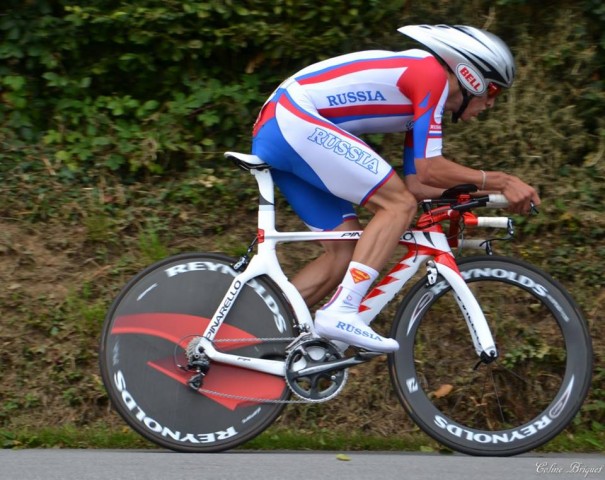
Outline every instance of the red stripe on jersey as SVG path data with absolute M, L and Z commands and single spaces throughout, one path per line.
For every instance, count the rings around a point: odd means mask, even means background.
M 275 117 L 275 113 L 276 103 L 275 101 L 269 101 L 261 110 L 255 123 L 253 127 L 253 136 L 255 136 L 265 123 Z
M 412 101 L 415 106 L 415 120 L 436 107 L 444 90 L 447 86 L 448 82 L 448 78 L 444 69 L 434 57 L 425 57 L 425 58 L 409 64 L 405 74 L 400 77 L 398 83 L 398 87 L 403 94 Z
M 340 107 L 330 107 L 317 110 L 324 117 L 329 118 L 355 116 L 406 116 L 413 115 L 414 111 L 413 105 L 409 104 L 399 105 L 386 105 L 369 104 L 365 105 L 361 105 Z
M 330 67 L 324 70 L 308 74 L 296 79 L 300 85 L 306 85 L 324 82 L 345 75 L 365 70 L 377 69 L 401 68 L 405 67 L 403 58 L 399 57 L 397 58 L 390 58 L 354 61 L 340 66 Z
M 335 132 L 339 135 L 343 136 L 355 143 L 361 145 L 365 148 L 367 145 L 354 136 L 343 130 L 336 127 L 332 123 L 323 121 L 309 114 L 295 105 L 291 101 L 286 95 L 282 95 L 279 100 L 278 103 L 290 112 L 303 120 L 307 122 Z

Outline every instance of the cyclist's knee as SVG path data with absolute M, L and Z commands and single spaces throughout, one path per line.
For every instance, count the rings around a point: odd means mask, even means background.
M 395 204 L 395 208 L 409 219 L 410 216 L 414 216 L 417 211 L 417 202 L 415 197 L 409 190 L 405 189 L 401 196 Z
M 372 196 L 366 205 L 366 207 L 375 214 L 382 211 L 390 216 L 395 221 L 409 222 L 410 218 L 415 215 L 417 208 L 417 203 L 414 196 L 405 186 L 399 178 L 395 182 L 388 182 Z

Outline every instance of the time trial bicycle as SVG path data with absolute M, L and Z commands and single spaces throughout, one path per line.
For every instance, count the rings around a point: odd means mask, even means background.
M 349 369 L 383 354 L 356 348 L 347 349 L 316 335 L 310 310 L 281 268 L 275 251 L 279 243 L 324 240 L 355 241 L 362 232 L 285 232 L 276 230 L 274 190 L 270 167 L 255 155 L 227 152 L 227 156 L 253 175 L 259 186 L 258 230 L 246 253 L 238 259 L 217 253 L 188 253 L 171 256 L 145 269 L 126 285 L 112 305 L 105 320 L 100 347 L 100 370 L 114 408 L 135 431 L 159 446 L 183 452 L 216 452 L 233 448 L 257 436 L 273 423 L 289 402 L 326 402 L 340 393 L 346 384 Z M 401 301 L 393 320 L 390 336 L 398 341 L 401 349 L 388 355 L 388 368 L 394 390 L 411 419 L 432 438 L 451 449 L 471 455 L 509 456 L 535 449 L 561 432 L 578 412 L 589 390 L 592 367 L 592 347 L 587 325 L 577 305 L 559 283 L 539 269 L 521 260 L 493 255 L 491 239 L 466 239 L 466 233 L 473 227 L 501 228 L 511 237 L 514 228 L 509 217 L 478 217 L 472 210 L 479 207 L 504 207 L 507 200 L 501 195 L 471 196 L 478 188 L 468 184 L 447 191 L 441 199 L 424 201 L 415 226 L 401 237 L 400 243 L 408 249 L 401 259 L 364 298 L 359 312 L 369 324 L 418 271 L 423 275 Z M 484 248 L 484 255 L 461 258 L 453 256 L 457 248 Z

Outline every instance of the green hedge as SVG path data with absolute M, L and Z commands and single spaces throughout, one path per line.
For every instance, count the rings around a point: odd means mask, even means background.
M 64 0 L 27 2 L 7 0 L 0 9 L 0 164 L 25 168 L 37 165 L 43 156 L 52 172 L 85 181 L 115 170 L 126 178 L 133 172 L 159 173 L 195 163 L 216 161 L 215 152 L 230 148 L 248 148 L 250 127 L 262 102 L 283 78 L 304 65 L 329 56 L 365 48 L 406 48 L 414 44 L 396 32 L 397 27 L 407 23 L 467 23 L 487 27 L 505 37 L 515 51 L 529 43 L 534 50 L 518 57 L 519 64 L 534 63 L 543 92 L 554 92 L 548 100 L 551 109 L 573 108 L 581 123 L 579 145 L 571 149 L 571 158 L 583 158 L 603 143 L 603 66 L 605 6 L 596 0 L 576 2 L 557 1 L 547 12 L 534 2 L 514 0 L 459 2 L 406 2 L 402 0 L 296 1 L 250 1 L 141 0 L 121 2 L 107 0 L 69 1 Z M 561 28 L 565 30 L 562 44 L 548 44 L 556 40 Z
M 246 144 L 257 110 L 266 97 L 286 73 L 316 59 L 370 43 L 384 34 L 383 27 L 388 23 L 392 32 L 396 26 L 393 17 L 403 2 L 360 1 L 336 2 L 319 7 L 313 2 L 216 1 L 208 2 L 172 0 L 164 1 L 144 0 L 130 3 L 106 1 L 74 2 L 15 2 L 0 18 L 0 31 L 4 33 L 0 48 L 0 57 L 7 62 L 0 70 L 0 80 L 4 90 L 0 114 L 0 124 L 5 138 L 2 159 L 9 162 L 13 156 L 5 154 L 15 143 L 24 142 L 38 144 L 51 153 L 52 168 L 88 176 L 98 175 L 104 170 L 145 170 L 157 173 L 200 157 L 205 152 Z M 361 18 L 373 28 L 367 29 L 360 22 Z

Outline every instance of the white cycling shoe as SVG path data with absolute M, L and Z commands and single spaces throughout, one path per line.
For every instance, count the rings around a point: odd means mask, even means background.
M 400 348 L 397 341 L 393 339 L 384 337 L 376 333 L 367 325 L 363 321 L 356 313 L 347 313 L 331 312 L 328 310 L 320 310 L 316 312 L 315 321 L 315 330 L 319 335 L 328 339 L 343 342 L 346 344 L 366 349 L 372 351 L 387 353 L 396 351 Z

